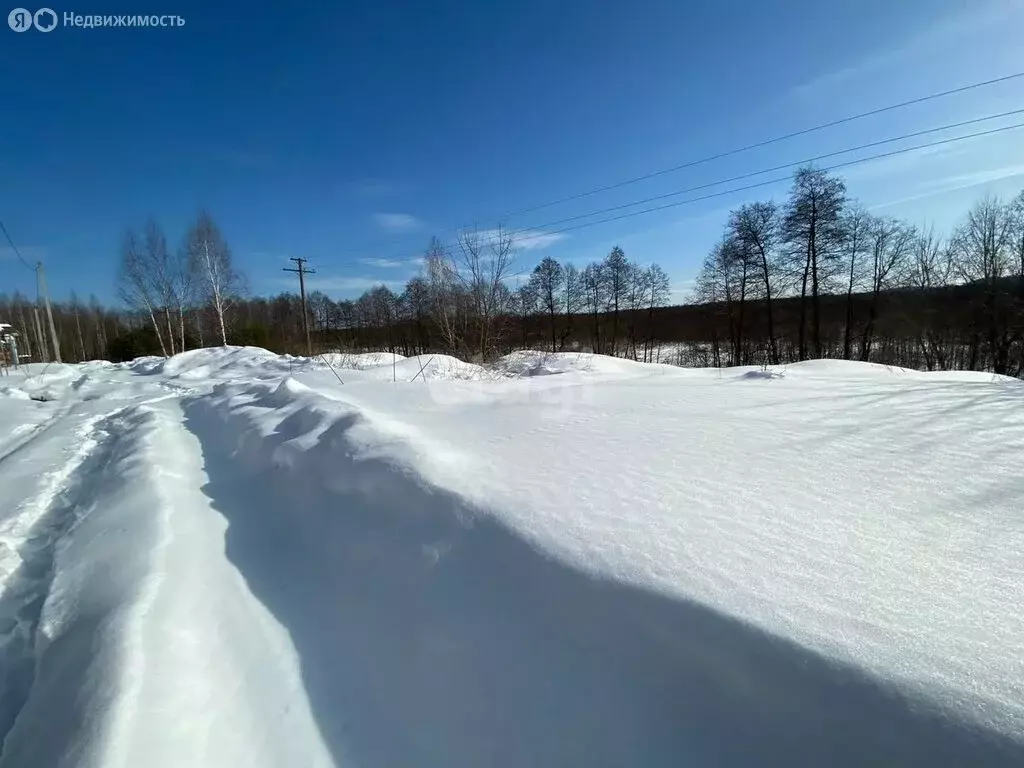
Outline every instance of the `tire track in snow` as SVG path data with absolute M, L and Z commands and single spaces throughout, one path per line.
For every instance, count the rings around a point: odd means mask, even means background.
M 0 527 L 0 548 L 5 548 L 21 561 L 0 583 L 0 739 L 4 742 L 30 695 L 36 672 L 38 626 L 43 607 L 48 597 L 54 574 L 55 555 L 59 541 L 92 508 L 88 495 L 83 500 L 82 486 L 107 463 L 113 443 L 119 435 L 120 419 L 124 413 L 139 406 L 179 396 L 171 394 L 124 406 L 113 411 L 88 418 L 74 431 L 76 448 L 63 465 L 51 472 L 40 493 L 26 503 Z M 5 750 L 0 746 L 0 763 Z
M 110 436 L 99 427 L 105 417 L 99 416 L 88 420 L 77 430 L 78 446 L 70 458 L 50 476 L 41 493 L 27 504 L 0 532 L 0 545 L 14 550 L 21 563 L 7 578 L 0 593 L 0 660 L 3 666 L 3 677 L 0 683 L 0 734 L 5 739 L 29 695 L 35 676 L 35 647 L 39 619 L 52 577 L 54 554 L 57 542 L 74 520 L 78 507 L 73 497 L 74 478 L 100 450 L 100 444 Z M 16 550 L 13 543 L 21 541 Z

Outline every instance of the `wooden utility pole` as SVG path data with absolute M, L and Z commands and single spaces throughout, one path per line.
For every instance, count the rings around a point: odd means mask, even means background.
M 301 304 L 303 327 L 305 335 L 307 348 L 307 355 L 312 358 L 312 350 L 310 337 L 304 280 L 305 274 L 314 274 L 315 270 L 306 268 L 305 265 L 307 260 L 300 257 L 290 257 L 297 264 L 297 268 L 283 268 L 283 271 L 297 273 L 299 276 Z
M 45 336 L 43 334 L 39 313 L 38 300 L 37 305 L 33 307 L 34 325 L 38 345 L 39 355 L 39 362 L 47 362 L 49 358 L 49 354 L 47 348 Z
M 62 360 L 59 339 L 55 326 L 50 299 L 46 286 L 45 275 L 42 262 L 37 262 L 36 270 L 37 278 L 37 290 L 43 299 L 51 338 L 54 361 L 60 363 Z

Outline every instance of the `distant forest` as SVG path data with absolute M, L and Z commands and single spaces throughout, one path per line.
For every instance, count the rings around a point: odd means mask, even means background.
M 582 268 L 547 256 L 515 286 L 516 238 L 514 231 L 463 232 L 453 247 L 434 239 L 423 254 L 421 271 L 398 293 L 381 284 L 353 300 L 334 301 L 318 290 L 307 295 L 308 344 L 313 351 L 394 351 L 402 354 L 443 353 L 482 363 L 518 348 L 593 352 L 688 366 L 770 365 L 815 358 L 842 358 L 924 369 L 969 369 L 1024 377 L 1024 192 L 1009 201 L 981 198 L 943 238 L 901 220 L 872 214 L 848 195 L 843 179 L 808 166 L 797 170 L 786 200 L 747 202 L 728 214 L 722 236 L 704 260 L 688 304 L 670 306 L 670 281 L 660 266 L 633 260 L 618 248 Z M 72 298 L 52 305 L 53 335 L 43 306 L 20 295 L 0 295 L 0 320 L 16 325 L 22 350 L 36 360 L 54 358 L 54 334 L 65 361 L 101 358 L 119 360 L 225 343 L 258 345 L 279 352 L 306 354 L 307 340 L 299 295 L 290 292 L 270 298 L 246 297 L 244 277 L 235 270 L 230 249 L 210 215 L 202 212 L 175 250 L 155 222 L 125 234 L 120 251 L 119 310 Z

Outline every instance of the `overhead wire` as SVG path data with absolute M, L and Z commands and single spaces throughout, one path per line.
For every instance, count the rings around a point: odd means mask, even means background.
M 553 236 L 601 224 L 633 217 L 785 182 L 791 178 L 789 174 L 763 181 L 684 200 L 557 229 L 547 228 L 697 191 L 788 168 L 804 165 L 819 160 L 936 132 L 1017 114 L 1024 114 L 1024 109 L 1020 109 L 907 134 L 773 167 L 610 207 L 539 225 L 502 231 L 501 238 L 510 238 L 517 243 Z M 944 145 L 989 136 L 1024 127 L 1024 122 L 918 144 L 835 164 L 819 169 L 826 172 Z M 421 252 L 411 256 L 388 258 L 389 262 L 412 262 L 424 258 Z M 481 245 L 498 242 L 498 237 L 482 238 Z M 443 247 L 454 247 L 458 243 L 445 243 Z
M 789 180 L 791 176 L 787 175 L 760 182 L 703 196 L 636 211 L 582 224 L 542 233 L 540 236 L 549 236 L 658 211 L 715 198 L 734 193 L 781 183 Z M 917 150 L 939 146 L 969 139 L 982 137 L 1013 130 L 1024 128 L 1024 122 L 1012 125 L 943 140 L 936 141 L 853 160 L 818 169 L 825 172 L 898 155 Z M 526 236 L 518 240 L 529 240 L 532 236 Z
M 540 230 L 589 217 L 677 196 L 723 184 L 730 183 L 785 169 L 817 162 L 821 160 L 934 133 L 1016 115 L 1024 114 L 1024 108 L 908 133 L 847 148 L 742 174 L 725 179 L 694 186 L 606 208 L 591 212 L 531 226 L 530 230 Z
M 30 265 L 26 259 L 22 255 L 7 230 L 2 221 L 0 221 L 0 231 L 2 231 L 8 243 L 17 257 L 26 268 L 34 272 L 36 271 L 36 268 Z
M 743 146 L 707 156 L 666 168 L 657 170 L 635 177 L 513 212 L 505 216 L 516 216 L 629 185 L 745 152 L 848 123 L 858 120 L 914 105 L 1023 77 L 1024 71 L 918 97 L 894 104 L 870 110 Z
M 705 156 L 613 183 L 604 185 L 550 201 L 486 218 L 500 221 L 620 188 L 750 151 L 860 120 L 923 103 L 1018 79 L 1024 77 L 1024 71 L 1021 71 L 936 92 L 850 115 L 823 123 Z M 435 231 L 439 233 L 455 232 L 465 228 L 464 225 L 446 227 Z M 402 243 L 406 240 L 392 240 L 372 247 L 385 247 Z

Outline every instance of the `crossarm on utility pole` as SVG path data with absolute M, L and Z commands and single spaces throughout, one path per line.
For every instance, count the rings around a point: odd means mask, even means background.
M 290 257 L 297 264 L 297 268 L 283 268 L 283 271 L 297 273 L 299 277 L 303 327 L 306 340 L 307 352 L 307 356 L 312 357 L 312 351 L 309 327 L 304 280 L 305 274 L 314 274 L 315 270 L 306 268 L 305 265 L 307 260 L 300 257 Z

